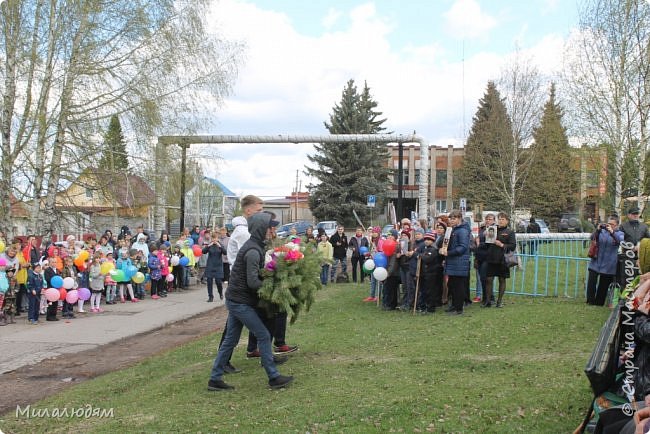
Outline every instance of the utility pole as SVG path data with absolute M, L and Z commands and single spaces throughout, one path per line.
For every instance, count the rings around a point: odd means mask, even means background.
M 403 143 L 398 141 L 398 174 L 397 209 L 397 220 L 400 221 L 404 217 L 403 214 Z
M 295 210 L 294 219 L 292 220 L 297 221 L 298 219 L 298 199 L 299 179 L 299 170 L 296 170 L 296 182 L 294 196 Z
M 185 198 L 186 176 L 186 170 L 187 148 L 189 145 L 185 144 L 181 144 L 182 151 L 181 172 L 181 176 L 180 207 L 180 232 L 182 233 L 183 229 L 185 226 Z

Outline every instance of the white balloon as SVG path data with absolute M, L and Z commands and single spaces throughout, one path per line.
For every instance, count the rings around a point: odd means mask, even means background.
M 66 290 L 70 289 L 74 287 L 75 281 L 72 277 L 67 277 L 63 279 L 63 288 L 67 289 Z
M 387 278 L 388 274 L 386 269 L 382 267 L 376 267 L 373 272 L 373 276 L 379 281 L 383 281 Z
M 365 269 L 370 271 L 375 269 L 376 266 L 374 260 L 370 259 L 367 259 L 363 264 L 363 266 Z
M 170 260 L 170 264 L 173 266 L 174 266 L 178 265 L 180 260 L 179 256 L 175 255 L 173 255 Z

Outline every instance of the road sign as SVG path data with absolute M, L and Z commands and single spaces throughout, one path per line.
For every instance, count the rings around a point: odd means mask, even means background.
M 374 195 L 368 195 L 367 198 L 367 207 L 369 207 L 374 208 L 376 204 L 376 196 Z

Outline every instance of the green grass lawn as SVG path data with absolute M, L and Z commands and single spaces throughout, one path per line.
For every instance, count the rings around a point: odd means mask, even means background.
M 220 335 L 212 335 L 145 361 L 133 367 L 79 385 L 36 404 L 32 408 L 77 408 L 87 405 L 115 410 L 113 419 L 81 418 L 38 419 L 16 418 L 14 411 L 0 419 L 0 428 L 5 432 L 297 432 L 484 432 L 569 433 L 581 422 L 592 395 L 583 369 L 609 310 L 570 300 L 549 298 L 507 297 L 505 309 L 481 309 L 475 305 L 467 309 L 465 316 L 449 317 L 443 313 L 421 316 L 398 312 L 386 312 L 359 300 L 367 295 L 366 285 L 331 285 L 319 293 L 315 306 L 288 329 L 288 343 L 300 344 L 300 351 L 291 355 L 288 363 L 280 367 L 282 373 L 296 376 L 296 381 L 286 390 L 270 391 L 258 360 L 245 359 L 245 339 L 235 353 L 233 363 L 245 372 L 225 377 L 237 390 L 225 392 L 207 392 L 206 385 Z

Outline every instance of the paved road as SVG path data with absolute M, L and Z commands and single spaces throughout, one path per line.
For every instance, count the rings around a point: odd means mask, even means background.
M 168 297 L 155 300 L 149 298 L 137 303 L 127 302 L 123 304 L 108 305 L 102 304 L 103 313 L 93 313 L 77 314 L 75 319 L 65 320 L 59 316 L 60 320 L 56 322 L 47 322 L 44 315 L 40 316 L 38 325 L 28 325 L 26 313 L 16 318 L 16 323 L 0 328 L 0 374 L 62 354 L 79 352 L 142 333 L 160 328 L 168 324 L 192 317 L 220 306 L 224 303 L 217 298 L 214 303 L 207 303 L 207 292 L 204 285 L 197 285 L 185 291 L 169 293 Z M 89 311 L 88 301 L 85 305 L 85 310 Z

